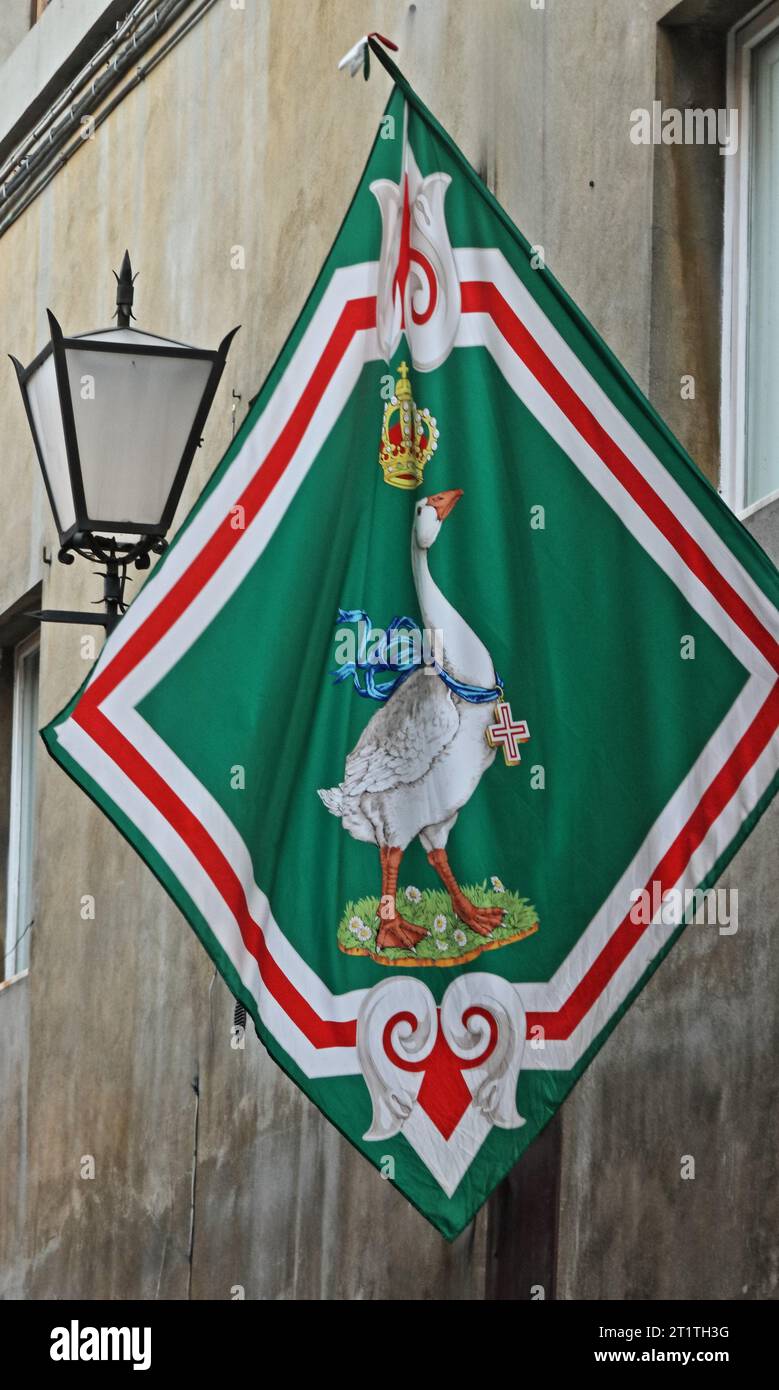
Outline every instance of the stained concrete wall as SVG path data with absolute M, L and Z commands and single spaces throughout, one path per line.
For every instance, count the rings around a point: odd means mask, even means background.
M 5 0 L 0 10 L 0 63 L 4 63 L 17 47 L 30 29 L 31 11 L 30 0 Z
M 232 389 L 247 403 L 279 350 L 337 229 L 388 92 L 381 71 L 367 84 L 335 73 L 336 61 L 361 32 L 373 27 L 398 39 L 405 72 L 644 389 L 650 386 L 654 256 L 654 151 L 628 142 L 629 112 L 656 95 L 658 4 L 623 0 L 548 0 L 542 11 L 523 0 L 358 3 L 354 0 L 248 0 L 243 11 L 221 0 L 118 109 L 0 241 L 0 289 L 5 346 L 27 361 L 44 340 L 46 305 L 74 332 L 108 320 L 112 307 L 111 270 L 128 244 L 137 268 L 139 325 L 210 344 L 242 322 L 182 507 L 183 514 L 230 439 Z M 0 991 L 0 1212 L 0 1285 L 6 1297 L 227 1298 L 238 1283 L 250 1298 L 480 1298 L 488 1255 L 485 1215 L 450 1248 L 324 1121 L 257 1047 L 230 1048 L 231 999 L 193 936 L 142 864 L 60 770 L 40 764 L 39 898 L 29 978 Z M 769 1289 L 772 1256 L 756 1191 L 771 1166 L 762 1109 L 773 1083 L 764 1062 L 770 1040 L 760 1026 L 772 1001 L 767 950 L 770 832 L 766 820 L 732 872 L 749 899 L 750 930 L 734 940 L 689 935 L 615 1034 L 565 1108 L 558 1292 L 569 1298 L 660 1290 L 676 1297 L 719 1292 L 729 1280 Z M 40 578 L 45 606 L 78 607 L 97 595 L 87 567 L 46 566 L 41 546 L 54 540 L 11 370 L 0 376 L 5 458 L 0 482 L 0 612 Z M 78 629 L 50 627 L 42 635 L 42 718 L 59 709 L 86 673 Z M 701 1179 L 679 1187 L 676 1151 L 701 1153 Z M 230 247 L 246 247 L 246 271 L 231 270 Z M 96 921 L 79 917 L 83 894 L 96 897 Z M 82 1155 L 95 1158 L 95 1181 L 80 1177 Z M 705 390 L 695 409 L 717 413 Z

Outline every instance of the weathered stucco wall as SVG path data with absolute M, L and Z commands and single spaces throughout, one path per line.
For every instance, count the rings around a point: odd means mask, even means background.
M 541 12 L 527 0 L 419 1 L 248 0 L 242 12 L 223 0 L 122 104 L 0 242 L 3 347 L 27 361 L 44 341 L 46 305 L 74 332 L 108 321 L 113 305 L 111 271 L 128 245 L 136 268 L 138 325 L 211 345 L 242 322 L 182 508 L 182 516 L 230 439 L 232 389 L 247 406 L 294 321 L 338 226 L 365 158 L 389 85 L 379 70 L 368 85 L 335 72 L 338 57 L 369 27 L 397 38 L 407 75 L 643 388 L 650 382 L 653 151 L 628 142 L 629 111 L 654 97 L 657 5 L 619 0 L 549 0 Z M 487 1260 L 485 1215 L 451 1248 L 339 1137 L 249 1038 L 244 1052 L 230 1048 L 232 1001 L 195 939 L 144 866 L 63 773 L 42 759 L 38 904 L 29 978 L 0 992 L 0 1213 L 0 1289 L 6 1297 L 227 1298 L 238 1283 L 250 1298 L 480 1298 Z M 714 1293 L 722 1249 L 735 1269 L 740 1234 L 710 1238 L 724 1207 L 752 1226 L 757 1145 L 755 1083 L 765 1086 L 766 949 L 769 830 L 765 822 L 743 855 L 745 932 L 734 940 L 688 934 L 565 1107 L 563 1193 L 558 1279 L 562 1296 Z M 0 375 L 4 452 L 0 489 L 0 612 L 42 577 L 44 606 L 79 607 L 98 595 L 87 566 L 44 566 L 41 545 L 54 540 L 11 367 Z M 87 672 L 79 630 L 51 626 L 42 635 L 42 718 L 60 709 Z M 702 1151 L 702 1177 L 680 1194 L 674 1184 L 676 1153 Z M 95 896 L 96 921 L 80 920 L 82 895 Z M 246 271 L 231 270 L 230 248 L 245 246 Z M 684 1213 L 688 1238 L 682 1253 L 672 1226 Z M 79 1176 L 85 1154 L 95 1157 L 95 1180 Z M 198 1154 L 194 1214 L 191 1205 L 195 1125 Z

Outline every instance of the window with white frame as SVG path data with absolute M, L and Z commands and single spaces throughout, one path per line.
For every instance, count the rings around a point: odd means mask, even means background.
M 29 963 L 30 935 L 35 909 L 34 870 L 36 810 L 36 769 L 38 733 L 39 635 L 37 631 L 10 647 L 3 648 L 3 656 L 8 665 L 5 684 L 9 718 L 6 738 L 8 843 L 6 860 L 4 956 L 2 978 L 9 979 L 27 969 Z
M 725 268 L 723 313 L 722 478 L 724 496 L 740 515 L 779 497 L 779 0 L 753 10 L 729 35 L 729 106 L 739 109 L 739 151 L 726 162 Z

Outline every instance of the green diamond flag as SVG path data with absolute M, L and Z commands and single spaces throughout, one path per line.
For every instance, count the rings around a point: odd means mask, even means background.
M 174 542 L 113 634 L 79 695 L 43 732 L 50 752 L 123 831 L 179 906 L 277 1062 L 354 1145 L 448 1238 L 456 1235 L 542 1129 L 684 928 L 702 890 L 714 883 L 775 793 L 779 776 L 779 577 L 401 75 L 390 65 L 396 83 L 358 189 L 316 284 L 248 418 Z

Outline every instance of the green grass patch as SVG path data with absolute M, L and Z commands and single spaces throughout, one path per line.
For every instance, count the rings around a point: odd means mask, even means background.
M 434 889 L 417 890 L 409 885 L 399 888 L 397 898 L 398 911 L 411 923 L 427 928 L 430 934 L 419 942 L 415 954 L 401 947 L 388 947 L 377 954 L 376 935 L 380 924 L 378 916 L 379 898 L 375 896 L 348 902 L 338 928 L 338 946 L 347 953 L 369 955 L 387 965 L 407 961 L 417 966 L 449 965 L 462 963 L 486 950 L 495 949 L 521 939 L 538 929 L 537 914 L 530 901 L 507 890 L 499 891 L 485 882 L 464 887 L 465 896 L 478 907 L 501 907 L 505 913 L 503 924 L 495 929 L 490 940 L 473 931 L 455 916 L 448 893 Z

